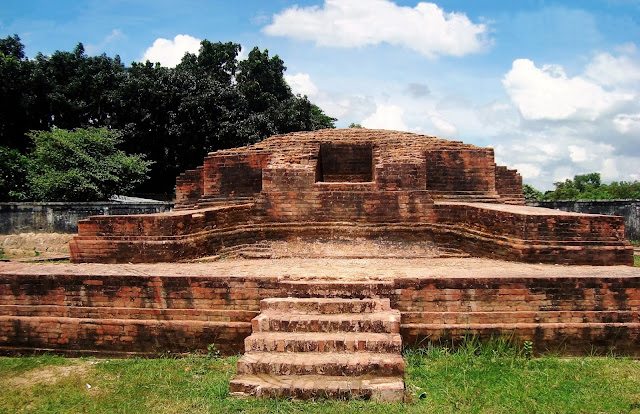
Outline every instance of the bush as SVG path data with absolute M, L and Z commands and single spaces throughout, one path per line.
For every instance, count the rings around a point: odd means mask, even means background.
M 33 199 L 43 201 L 94 201 L 105 200 L 116 194 L 126 194 L 146 179 L 151 163 L 139 155 L 128 155 L 116 147 L 121 141 L 121 136 L 118 131 L 105 128 L 79 128 L 73 130 L 55 129 L 51 131 L 33 131 L 28 134 L 34 141 L 35 147 L 30 156 L 31 164 L 27 177 Z

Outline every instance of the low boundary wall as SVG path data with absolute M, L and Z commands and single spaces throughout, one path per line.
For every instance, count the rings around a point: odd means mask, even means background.
M 174 203 L 160 201 L 138 202 L 126 202 L 112 201 L 110 202 L 10 202 L 0 203 L 0 234 L 35 232 L 77 233 L 78 229 L 78 221 L 96 215 L 127 215 L 157 213 L 171 211 Z
M 527 206 L 537 207 L 541 207 L 571 212 L 606 215 L 623 216 L 625 221 L 625 238 L 629 240 L 640 240 L 640 200 L 562 200 L 560 201 L 527 201 Z

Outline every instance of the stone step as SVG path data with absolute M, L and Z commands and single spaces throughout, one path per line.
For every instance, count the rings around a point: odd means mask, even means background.
M 345 399 L 359 398 L 383 402 L 402 402 L 404 395 L 404 382 L 402 377 L 355 377 L 333 376 L 318 376 L 312 375 L 296 376 L 250 375 L 237 375 L 230 383 L 230 393 L 235 396 L 242 397 L 254 396 L 260 398 L 291 398 L 309 400 L 320 398 Z
M 404 361 L 400 354 L 362 352 L 354 353 L 303 352 L 299 353 L 279 352 L 248 352 L 237 362 L 237 374 L 308 375 L 345 376 L 359 376 L 368 375 L 385 377 L 392 376 L 403 376 L 405 371 Z
M 351 313 L 369 313 L 381 311 L 387 311 L 391 310 L 389 298 L 371 299 L 355 299 L 333 298 L 290 298 L 275 298 L 265 299 L 261 301 L 261 312 L 268 312 L 296 313 L 305 314 L 328 314 Z
M 278 352 L 353 352 L 360 351 L 390 353 L 400 353 L 402 349 L 402 337 L 398 334 L 357 332 L 359 333 L 313 333 L 309 332 L 301 333 L 279 332 L 256 332 L 245 339 L 245 352 L 255 351 Z
M 399 311 L 383 311 L 374 313 L 352 313 L 330 314 L 296 314 L 262 313 L 251 320 L 253 332 L 273 331 L 278 332 L 360 332 L 383 333 L 399 333 L 401 315 Z

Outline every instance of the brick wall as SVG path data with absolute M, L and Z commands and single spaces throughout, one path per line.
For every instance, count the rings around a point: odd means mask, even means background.
M 621 217 L 607 216 L 593 216 L 566 213 L 560 214 L 552 210 L 527 207 L 495 204 L 441 202 L 435 206 L 437 222 L 447 226 L 440 231 L 445 234 L 443 242 L 453 248 L 459 248 L 475 256 L 538 263 L 606 265 L 617 264 L 633 265 L 633 249 L 624 239 L 624 222 Z
M 492 149 L 488 148 L 470 150 L 431 150 L 426 152 L 426 189 L 438 194 L 446 195 L 450 194 L 454 195 L 464 192 L 473 192 L 484 193 L 494 196 L 496 191 L 495 182 L 496 175 Z
M 187 170 L 179 175 L 176 180 L 176 207 L 177 209 L 194 207 L 197 202 L 204 194 L 204 177 L 203 175 L 204 167 L 200 166 L 193 170 Z
M 619 216 L 624 217 L 625 227 L 625 238 L 629 240 L 640 240 L 640 200 L 567 200 L 563 201 L 527 201 L 527 205 L 571 212 L 590 214 Z
M 266 166 L 267 154 L 249 152 L 245 154 L 238 154 L 222 156 L 210 156 L 205 159 L 204 170 L 204 195 L 221 196 L 227 196 L 231 197 L 238 196 L 253 196 L 259 193 L 262 189 L 262 169 Z
M 502 202 L 510 204 L 515 204 L 524 205 L 525 202 L 523 194 L 523 190 L 522 177 L 518 174 L 516 170 L 511 170 L 504 166 L 496 166 L 495 171 L 495 185 Z
M 467 275 L 454 269 L 447 275 L 424 278 L 401 276 L 381 281 L 362 281 L 283 280 L 279 277 L 245 276 L 209 273 L 190 276 L 171 276 L 169 271 L 159 268 L 156 275 L 130 267 L 93 268 L 89 274 L 67 271 L 58 266 L 58 270 L 44 275 L 29 269 L 0 273 L 0 352 L 30 352 L 37 349 L 74 354 L 150 354 L 204 350 L 212 343 L 226 354 L 236 354 L 243 351 L 243 339 L 251 333 L 250 321 L 259 311 L 259 300 L 271 297 L 389 297 L 393 308 L 402 312 L 401 330 L 405 346 L 426 345 L 427 341 L 458 342 L 466 336 L 476 334 L 482 338 L 505 336 L 521 341 L 532 340 L 537 351 L 558 350 L 565 353 L 587 354 L 594 351 L 640 355 L 640 276 L 621 271 L 616 276 L 566 275 L 556 267 L 535 275 L 525 273 L 495 277 Z

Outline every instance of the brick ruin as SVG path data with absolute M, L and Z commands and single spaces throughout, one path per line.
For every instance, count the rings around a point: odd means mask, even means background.
M 97 216 L 80 222 L 78 235 L 70 245 L 72 262 L 131 263 L 180 261 L 213 255 L 225 248 L 268 240 L 352 238 L 391 239 L 410 241 L 430 241 L 439 246 L 477 256 L 516 261 L 554 264 L 633 265 L 633 249 L 624 238 L 624 221 L 619 217 L 579 214 L 524 206 L 521 176 L 515 171 L 495 164 L 493 149 L 404 132 L 361 129 L 347 129 L 306 132 L 275 136 L 251 146 L 209 153 L 201 167 L 183 173 L 177 178 L 175 212 L 130 216 Z
M 351 129 L 318 131 L 275 136 L 252 146 L 210 153 L 201 167 L 181 174 L 177 180 L 177 202 L 175 212 L 129 216 L 95 216 L 80 222 L 79 233 L 70 244 L 72 264 L 9 263 L 0 267 L 0 353 L 52 352 L 73 355 L 146 355 L 203 351 L 212 343 L 225 354 L 245 352 L 230 383 L 230 394 L 239 396 L 312 398 L 327 397 L 402 401 L 404 393 L 402 346 L 460 343 L 472 335 L 484 340 L 505 336 L 516 342 L 532 341 L 534 351 L 579 354 L 612 352 L 640 356 L 640 273 L 634 267 L 551 266 L 547 264 L 632 265 L 633 249 L 624 239 L 624 223 L 621 217 L 579 214 L 524 206 L 521 177 L 513 170 L 495 165 L 493 150 L 422 135 L 388 131 Z M 362 239 L 402 241 L 401 247 L 424 243 L 465 255 L 507 260 L 512 262 L 465 258 L 372 258 L 367 260 L 299 258 L 255 261 L 225 260 L 209 263 L 156 263 L 188 261 L 264 241 L 344 239 L 363 244 Z

